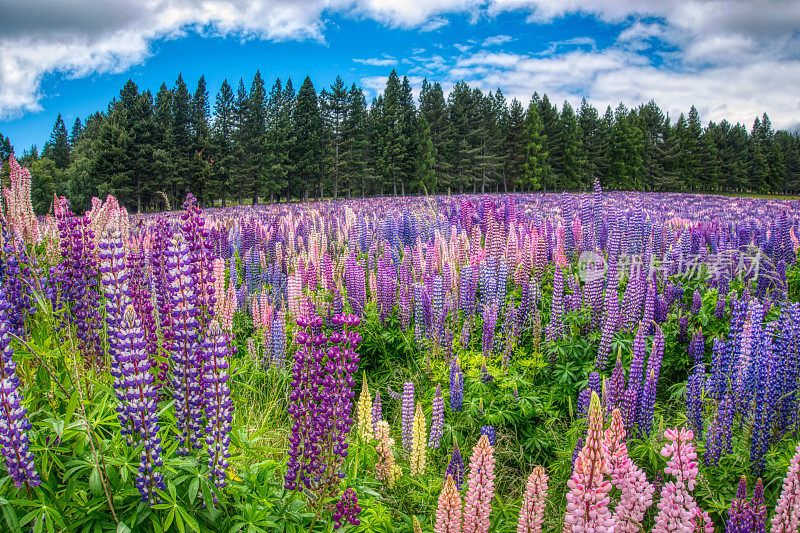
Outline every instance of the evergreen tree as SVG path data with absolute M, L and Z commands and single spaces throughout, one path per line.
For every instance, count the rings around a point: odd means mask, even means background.
M 259 71 L 257 71 L 252 82 L 246 105 L 246 113 L 244 123 L 243 148 L 245 153 L 245 166 L 241 177 L 242 181 L 243 195 L 251 196 L 253 205 L 258 203 L 266 173 L 266 142 L 267 136 L 266 125 L 267 113 L 266 109 L 267 101 L 267 96 L 265 87 Z
M 528 106 L 525 118 L 526 133 L 525 160 L 523 167 L 523 188 L 532 191 L 540 190 L 550 172 L 548 161 L 547 140 L 543 132 L 544 128 L 539 113 L 539 107 L 535 97 Z
M 0 133 L 0 163 L 6 163 L 12 153 L 14 153 L 14 150 L 9 138 L 5 137 Z
M 432 170 L 435 177 L 434 189 L 428 189 L 429 193 L 439 192 L 441 187 L 450 183 L 452 178 L 451 173 L 452 166 L 450 162 L 451 142 L 451 134 L 447 104 L 441 86 L 438 82 L 431 84 L 424 78 L 421 89 L 420 96 L 419 116 L 424 119 L 429 129 L 429 139 L 421 140 L 423 144 L 430 142 L 430 154 L 433 159 Z
M 69 142 L 71 147 L 75 147 L 80 140 L 81 136 L 83 132 L 83 125 L 79 116 L 74 122 L 70 133 Z
M 219 191 L 218 195 L 223 201 L 223 205 L 228 196 L 228 189 L 227 184 L 232 181 L 235 164 L 233 149 L 235 128 L 234 117 L 234 107 L 235 101 L 233 91 L 226 78 L 222 84 L 215 100 L 213 125 L 211 131 L 211 144 L 213 148 L 213 161 L 208 185 L 211 191 Z
M 244 81 L 240 78 L 234 103 L 233 110 L 233 117 L 232 121 L 234 130 L 232 151 L 233 169 L 231 176 L 231 182 L 228 184 L 229 190 L 234 191 L 239 204 L 242 204 L 246 194 L 249 194 L 245 186 L 245 182 L 242 178 L 248 167 L 247 154 L 245 148 L 248 132 L 246 128 L 248 113 L 248 106 L 249 96 Z
M 329 171 L 332 183 L 334 200 L 338 199 L 340 181 L 345 173 L 342 156 L 344 149 L 344 129 L 348 108 L 348 92 L 341 77 L 337 76 L 335 81 L 330 88 L 330 92 L 323 89 L 321 96 L 321 112 L 326 144 L 325 150 L 326 158 L 326 166 Z
M 587 183 L 586 174 L 586 154 L 583 146 L 582 135 L 577 117 L 569 103 L 565 101 L 561 112 L 562 134 L 563 187 L 569 189 L 579 189 Z
M 581 106 L 578 115 L 578 124 L 583 136 L 583 145 L 586 155 L 586 164 L 587 182 L 585 186 L 587 189 L 591 187 L 595 177 L 599 177 L 602 173 L 605 165 L 604 161 L 603 140 L 602 128 L 601 123 L 597 109 L 593 107 L 583 98 L 581 102 Z
M 209 202 L 212 206 L 220 190 L 212 188 L 210 183 L 213 163 L 210 129 L 210 105 L 204 76 L 200 76 L 194 95 L 191 100 L 191 113 L 190 120 L 192 136 L 192 157 L 190 161 L 190 172 L 191 188 L 201 201 Z
M 65 124 L 59 112 L 49 140 L 45 145 L 42 156 L 50 159 L 54 162 L 57 169 L 66 169 L 69 164 L 70 146 L 69 139 Z
M 367 136 L 367 107 L 365 98 L 362 90 L 353 84 L 348 92 L 347 101 L 347 111 L 343 129 L 343 164 L 344 182 L 349 200 L 354 189 L 359 188 L 363 198 L 366 188 L 365 180 L 367 173 L 367 156 L 369 149 L 369 142 Z
M 170 151 L 172 163 L 172 174 L 170 184 L 170 195 L 175 205 L 179 204 L 189 191 L 190 183 L 186 180 L 190 173 L 190 167 L 193 154 L 191 131 L 191 99 L 182 75 L 178 75 L 172 94 L 172 119 L 170 131 Z
M 504 191 L 508 191 L 509 184 L 514 192 L 522 185 L 525 175 L 526 153 L 529 135 L 526 122 L 525 110 L 520 102 L 515 97 L 510 106 L 504 144 L 504 159 L 505 163 L 504 184 Z
M 321 198 L 324 194 L 320 165 L 322 152 L 321 148 L 321 127 L 322 127 L 317 94 L 311 81 L 310 77 L 306 76 L 297 94 L 297 100 L 295 105 L 293 126 L 294 150 L 293 165 L 295 169 L 297 181 L 295 187 L 303 191 L 303 200 L 307 202 L 309 195 L 309 184 L 319 179 L 320 187 L 319 194 Z

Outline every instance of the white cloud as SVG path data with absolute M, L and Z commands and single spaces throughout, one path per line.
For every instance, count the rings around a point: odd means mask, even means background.
M 362 59 L 354 58 L 353 60 L 354 62 L 370 66 L 374 66 L 383 67 L 393 66 L 397 64 L 397 60 L 393 57 L 385 55 L 381 58 L 372 58 Z
M 515 54 L 492 52 L 482 48 L 509 43 L 508 35 L 481 36 L 481 40 L 437 43 L 431 46 L 440 55 L 424 56 L 423 50 L 413 52 L 410 74 L 438 79 L 446 85 L 463 78 L 487 89 L 501 86 L 508 95 L 528 98 L 533 90 L 549 93 L 556 101 L 587 96 L 599 106 L 623 101 L 631 106 L 653 98 L 674 114 L 696 103 L 706 119 L 728 118 L 749 123 L 757 113 L 767 111 L 778 128 L 800 123 L 800 101 L 796 89 L 800 83 L 800 8 L 798 0 L 521 0 L 202 0 L 114 0 L 28 0 L 4 3 L 0 29 L 0 119 L 39 109 L 42 77 L 54 72 L 71 78 L 125 70 L 147 58 L 153 41 L 180 37 L 191 32 L 245 39 L 324 41 L 326 19 L 332 14 L 374 20 L 391 27 L 432 31 L 448 23 L 447 14 L 467 14 L 471 21 L 509 11 L 521 11 L 532 24 L 543 25 L 568 14 L 581 14 L 623 26 L 614 44 L 601 49 L 587 36 L 551 42 L 545 50 Z M 398 63 L 394 57 L 354 59 L 361 64 L 388 67 Z M 366 78 L 367 89 L 380 90 L 386 79 Z
M 512 36 L 506 35 L 498 35 L 489 37 L 484 40 L 483 45 L 485 47 L 502 45 L 509 42 L 516 40 Z

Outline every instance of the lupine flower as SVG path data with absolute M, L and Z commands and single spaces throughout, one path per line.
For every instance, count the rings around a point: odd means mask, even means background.
M 754 490 L 752 499 L 749 508 L 749 513 L 751 517 L 753 526 L 753 533 L 764 533 L 766 529 L 766 522 L 767 512 L 764 500 L 764 491 L 762 479 L 758 478 Z
M 422 409 L 421 403 L 417 401 L 416 409 L 413 421 L 412 436 L 412 449 L 410 461 L 410 472 L 411 476 L 420 475 L 424 473 L 426 462 L 426 440 L 427 430 L 425 418 Z
M 686 407 L 688 418 L 698 435 L 702 436 L 703 430 L 703 407 L 704 403 L 703 396 L 703 385 L 705 381 L 705 374 L 701 367 L 697 366 L 692 372 L 688 379 L 686 397 L 687 406 Z
M 385 420 L 380 420 L 376 426 L 376 450 L 379 458 L 376 464 L 376 477 L 384 482 L 390 489 L 401 474 L 401 468 L 396 463 L 392 449 L 394 446 L 394 439 L 390 437 L 389 426 Z
M 187 244 L 179 237 L 169 244 L 167 254 L 169 290 L 172 304 L 171 319 L 173 338 L 171 345 L 172 359 L 172 387 L 175 404 L 179 444 L 178 455 L 188 455 L 190 449 L 199 449 L 201 445 L 203 409 L 203 389 L 200 376 L 202 367 L 201 352 L 199 339 L 198 318 L 200 312 L 197 305 L 196 283 L 192 274 L 193 269 Z
M 470 461 L 470 470 L 468 478 L 468 489 L 466 495 L 463 515 L 464 519 L 462 530 L 466 533 L 488 533 L 490 526 L 489 518 L 491 511 L 491 502 L 495 494 L 495 478 L 494 469 L 495 465 L 494 450 L 486 435 L 482 435 L 474 449 Z
M 771 521 L 771 533 L 796 533 L 800 528 L 800 443 L 798 443 L 793 457 L 782 485 L 782 490 L 775 509 L 775 513 Z
M 334 530 L 338 530 L 343 524 L 348 523 L 352 525 L 361 525 L 358 516 L 362 509 L 358 504 L 358 498 L 355 492 L 352 488 L 348 488 L 343 492 L 341 497 L 335 506 L 335 511 L 332 516 Z
M 452 476 L 458 490 L 460 491 L 465 471 L 463 459 L 457 442 L 454 437 L 454 449 L 449 463 L 446 469 L 445 476 Z
M 737 490 L 736 497 L 732 500 L 728 515 L 728 520 L 726 524 L 726 533 L 751 533 L 753 528 L 752 517 L 747 500 L 747 479 L 745 475 L 742 475 Z
M 660 373 L 661 363 L 663 358 L 665 341 L 663 333 L 660 327 L 656 326 L 656 333 L 654 337 L 653 347 L 647 365 L 647 377 L 640 402 L 637 426 L 640 432 L 644 434 L 649 435 L 652 428 L 652 421 L 655 404 L 657 387 Z
M 667 459 L 667 465 L 663 471 L 676 477 L 676 481 L 668 481 L 661 490 L 661 499 L 658 504 L 659 511 L 655 519 L 654 533 L 664 533 L 678 530 L 687 531 L 696 531 L 700 524 L 696 524 L 697 514 L 697 505 L 691 493 L 694 489 L 698 472 L 697 456 L 692 440 L 694 436 L 692 430 L 682 429 L 667 429 L 664 434 L 668 441 L 661 450 L 661 455 Z
M 207 450 L 209 454 L 210 479 L 215 486 L 222 488 L 226 485 L 225 479 L 228 463 L 233 406 L 230 396 L 228 356 L 230 352 L 228 335 L 219 326 L 214 319 L 208 327 L 203 345 L 203 371 L 202 380 L 204 391 L 204 401 L 207 424 L 205 429 Z
M 727 453 L 732 452 L 732 427 L 735 414 L 735 405 L 729 394 L 718 404 L 716 419 L 710 425 L 706 433 L 707 442 L 706 447 L 706 452 L 704 458 L 706 465 L 718 466 L 723 451 Z
M 441 384 L 437 384 L 436 391 L 432 403 L 432 418 L 428 446 L 435 449 L 439 448 L 443 432 L 444 424 L 444 405 L 441 388 Z
M 542 466 L 536 466 L 528 478 L 525 492 L 523 496 L 517 527 L 517 533 L 541 533 L 544 520 L 544 514 L 548 491 L 548 484 L 549 478 L 545 470 Z
M 435 533 L 462 533 L 462 502 L 452 475 L 448 474 L 442 491 L 438 499 L 438 507 L 436 513 L 436 522 L 434 530 Z
M 404 452 L 409 454 L 412 450 L 413 436 L 414 408 L 415 403 L 414 396 L 414 386 L 412 382 L 405 382 L 402 399 L 402 415 L 401 419 L 402 425 L 402 443 Z
M 604 478 L 608 465 L 603 446 L 603 416 L 601 403 L 597 393 L 592 392 L 589 411 L 589 427 L 585 445 L 576 459 L 572 476 L 568 481 L 567 506 L 564 522 L 564 530 L 575 533 L 592 530 L 601 533 L 612 533 L 614 526 L 614 520 L 608 507 L 609 501 L 608 493 L 613 486 Z
M 414 532 L 415 533 L 422 533 L 422 531 L 420 523 L 416 516 L 417 515 L 412 515 L 412 525 Z
M 464 384 L 463 381 L 464 377 L 457 357 L 453 357 L 451 360 L 450 377 L 450 407 L 453 412 L 458 412 L 462 409 Z
M 380 393 L 377 389 L 375 395 L 372 405 L 372 417 L 373 429 L 375 432 L 375 438 L 377 438 L 377 425 L 379 421 L 383 419 L 382 407 L 382 403 Z
M 371 440 L 375 433 L 373 421 L 373 406 L 371 397 L 365 372 L 364 371 L 362 383 L 363 384 L 357 407 L 357 412 L 358 428 L 359 434 L 363 440 Z
M 5 287 L 0 286 L 0 402 L 2 406 L 0 413 L 0 450 L 5 459 L 5 464 L 9 475 L 18 489 L 24 485 L 29 488 L 40 485 L 41 481 L 34 463 L 34 457 L 29 448 L 28 431 L 32 428 L 27 416 L 27 409 L 22 406 L 23 398 L 18 377 L 16 375 L 16 364 L 13 358 L 13 349 L 11 345 L 10 326 L 8 315 L 10 307 L 5 295 Z
M 481 426 L 480 430 L 481 434 L 486 436 L 489 440 L 489 443 L 494 447 L 496 444 L 496 434 L 494 426 Z
M 628 454 L 627 446 L 624 441 L 626 434 L 620 410 L 615 409 L 612 414 L 612 423 L 605 433 L 605 447 L 608 458 L 608 470 L 613 486 L 619 490 L 621 494 L 620 500 L 614 511 L 615 531 L 621 533 L 635 533 L 641 531 L 644 516 L 648 508 L 652 505 L 655 488 L 647 480 L 643 471 L 633 464 Z

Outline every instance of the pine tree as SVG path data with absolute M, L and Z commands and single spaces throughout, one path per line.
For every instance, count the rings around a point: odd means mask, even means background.
M 447 106 L 441 86 L 438 82 L 431 84 L 424 78 L 421 88 L 419 102 L 419 116 L 424 119 L 429 128 L 430 147 L 433 164 L 432 168 L 435 179 L 435 189 L 428 192 L 432 193 L 439 192 L 440 188 L 449 184 L 452 180 L 450 158 L 452 134 Z M 428 141 L 423 139 L 423 143 Z
M 75 147 L 80 140 L 81 136 L 83 132 L 83 125 L 79 116 L 74 122 L 72 128 L 70 132 L 69 142 L 71 147 Z
M 584 97 L 581 102 L 581 106 L 578 115 L 578 124 L 583 135 L 583 146 L 586 153 L 586 163 L 587 181 L 585 185 L 586 190 L 591 187 L 595 177 L 599 177 L 602 173 L 604 166 L 603 136 L 601 129 L 601 123 L 597 109 L 588 104 Z
M 525 162 L 523 166 L 523 187 L 530 191 L 538 191 L 543 185 L 550 172 L 548 161 L 547 140 L 543 132 L 544 128 L 539 113 L 539 107 L 534 96 L 528 107 L 525 118 L 526 133 L 525 156 Z
M 215 100 L 213 125 L 211 131 L 211 143 L 214 154 L 209 183 L 209 190 L 218 191 L 224 205 L 225 201 L 228 197 L 228 190 L 227 184 L 232 181 L 235 164 L 233 153 L 233 147 L 235 130 L 234 115 L 234 107 L 235 101 L 233 91 L 226 78 L 222 84 Z
M 5 137 L 0 133 L 0 162 L 6 162 L 14 151 L 14 150 L 9 138 Z
M 189 175 L 191 162 L 193 154 L 191 132 L 191 99 L 182 75 L 178 75 L 172 97 L 172 121 L 170 131 L 170 151 L 173 164 L 170 188 L 171 195 L 176 205 L 189 191 L 190 183 L 186 182 Z
M 192 156 L 190 160 L 190 188 L 197 195 L 200 200 L 213 204 L 219 191 L 211 188 L 210 183 L 213 162 L 210 129 L 210 108 L 205 79 L 201 74 L 194 94 L 191 100 L 191 108 L 190 121 L 192 140 Z
M 578 119 L 569 103 L 565 101 L 563 105 L 561 114 L 562 132 L 563 176 L 563 187 L 569 189 L 576 189 L 580 188 L 587 182 L 586 175 L 586 154 L 583 146 L 582 135 L 579 124 Z
M 330 86 L 330 92 L 323 90 L 321 94 L 321 110 L 323 126 L 325 133 L 326 145 L 325 150 L 327 167 L 331 177 L 334 201 L 338 199 L 339 186 L 344 174 L 343 161 L 342 157 L 344 149 L 343 130 L 347 115 L 348 107 L 348 95 L 347 90 L 341 77 L 337 75 L 335 82 Z
M 546 146 L 548 154 L 548 171 L 543 182 L 544 189 L 548 191 L 548 186 L 551 190 L 562 189 L 565 187 L 564 183 L 565 179 L 563 141 L 563 129 L 557 107 L 551 104 L 547 95 L 545 94 L 538 100 L 539 114 L 543 127 L 543 133 L 546 139 Z M 534 100 L 538 96 L 534 93 Z
M 343 129 L 343 152 L 342 156 L 343 162 L 344 183 L 347 193 L 347 199 L 351 197 L 352 192 L 356 187 L 360 188 L 363 198 L 366 187 L 365 180 L 367 173 L 367 158 L 369 143 L 367 136 L 367 106 L 363 91 L 353 83 L 348 93 L 347 100 L 347 111 Z
M 229 190 L 235 191 L 238 203 L 242 204 L 246 195 L 249 194 L 243 177 L 248 168 L 247 153 L 245 146 L 248 137 L 247 124 L 249 96 L 244 81 L 240 78 L 233 107 L 233 117 L 232 121 L 234 130 L 232 148 L 233 171 L 231 174 L 231 180 L 228 185 Z
M 50 159 L 54 162 L 57 169 L 65 169 L 69 166 L 70 145 L 66 127 L 61 115 L 59 112 L 49 140 L 45 145 L 42 156 Z
M 505 175 L 504 188 L 507 192 L 509 184 L 514 192 L 523 184 L 525 174 L 526 152 L 528 141 L 528 133 L 524 107 L 515 97 L 510 106 L 504 145 L 505 167 Z
M 246 105 L 246 113 L 244 127 L 245 168 L 242 176 L 243 182 L 244 194 L 251 196 L 253 205 L 258 203 L 265 175 L 266 163 L 266 113 L 267 95 L 263 80 L 258 70 L 252 82 Z
M 297 99 L 294 113 L 293 132 L 295 146 L 293 161 L 297 180 L 296 187 L 303 191 L 303 200 L 307 202 L 309 195 L 309 184 L 323 177 L 320 171 L 321 151 L 321 119 L 317 95 L 311 80 L 307 75 L 297 94 Z M 323 184 L 320 180 L 320 198 L 324 195 Z

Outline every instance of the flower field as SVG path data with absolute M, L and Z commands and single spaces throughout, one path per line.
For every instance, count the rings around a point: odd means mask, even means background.
M 65 199 L 54 198 L 51 214 L 37 220 L 30 204 L 30 175 L 11 158 L 10 186 L 4 190 L 0 300 L 0 437 L 5 464 L 0 486 L 2 531 L 315 532 L 343 531 L 474 532 L 800 531 L 800 268 L 797 264 L 800 202 L 683 194 L 604 192 L 598 182 L 589 194 L 528 194 L 391 198 L 202 209 L 191 194 L 176 211 L 130 216 L 114 197 L 93 201 L 91 211 L 74 213 Z

